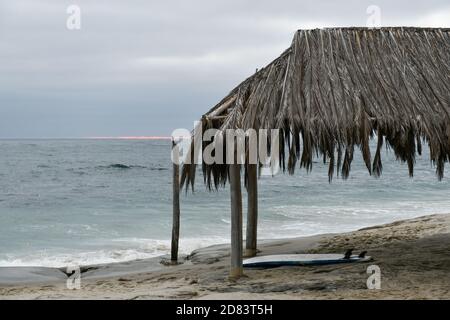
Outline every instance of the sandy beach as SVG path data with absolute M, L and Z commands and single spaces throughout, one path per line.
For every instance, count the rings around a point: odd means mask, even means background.
M 341 253 L 352 247 L 357 253 L 365 249 L 374 260 L 370 262 L 308 267 L 285 267 L 269 269 L 246 269 L 243 279 L 233 281 L 228 278 L 229 245 L 218 245 L 197 250 L 183 260 L 182 264 L 175 266 L 166 266 L 160 263 L 161 258 L 85 267 L 81 267 L 81 290 L 69 290 L 66 286 L 67 275 L 61 270 L 52 268 L 30 268 L 26 267 L 0 268 L 0 299 L 7 299 L 450 299 L 450 214 L 426 216 L 363 229 L 347 233 L 267 241 L 261 241 L 259 255 L 290 253 Z M 367 290 L 368 265 L 378 265 L 381 271 L 381 290 Z

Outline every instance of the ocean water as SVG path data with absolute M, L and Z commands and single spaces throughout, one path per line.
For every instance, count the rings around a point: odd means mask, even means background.
M 165 141 L 114 140 L 0 140 L 0 266 L 59 266 L 115 262 L 152 257 L 169 253 L 170 246 L 172 209 L 171 204 L 171 180 L 170 143 Z M 409 178 L 407 166 L 396 161 L 393 152 L 383 152 L 384 175 L 378 179 L 369 176 L 357 151 L 349 179 L 344 181 L 337 177 L 329 184 L 326 166 L 318 159 L 310 174 L 298 169 L 294 176 L 281 174 L 274 177 L 264 176 L 259 180 L 259 238 L 266 239 L 301 236 L 331 232 L 341 232 L 381 223 L 429 214 L 450 212 L 450 180 L 447 176 L 439 182 L 429 161 L 428 152 L 426 148 L 423 156 L 417 159 L 414 178 Z M 207 192 L 200 173 L 197 179 L 196 192 L 181 193 L 181 231 L 180 252 L 187 253 L 194 249 L 212 244 L 229 242 L 230 225 L 228 189 L 222 189 L 217 192 Z M 244 192 L 244 209 L 246 204 Z

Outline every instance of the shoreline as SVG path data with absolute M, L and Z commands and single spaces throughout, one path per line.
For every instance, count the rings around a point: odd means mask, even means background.
M 183 259 L 183 263 L 175 266 L 166 266 L 160 263 L 163 256 L 146 259 L 81 267 L 81 290 L 70 290 L 66 288 L 67 275 L 62 268 L 26 267 L 0 267 L 0 299 L 356 299 L 402 299 L 419 298 L 450 299 L 450 214 L 439 214 L 419 217 L 365 228 L 351 232 L 274 240 L 260 240 L 259 245 L 260 255 L 299 253 L 343 253 L 346 249 L 354 248 L 356 253 L 365 249 L 375 260 L 367 263 L 306 267 L 286 267 L 270 269 L 245 269 L 245 277 L 237 281 L 228 280 L 229 244 L 215 245 L 196 250 Z M 379 265 L 382 276 L 381 290 L 367 290 L 367 267 L 372 264 Z

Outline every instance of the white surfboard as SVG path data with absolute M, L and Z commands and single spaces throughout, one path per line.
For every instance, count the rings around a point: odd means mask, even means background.
M 265 268 L 285 266 L 293 266 L 322 265 L 357 262 L 364 262 L 372 260 L 371 256 L 360 257 L 357 255 L 353 255 L 348 259 L 344 259 L 344 254 L 283 254 L 281 255 L 272 255 L 262 256 L 246 259 L 243 262 L 243 266 L 250 268 Z

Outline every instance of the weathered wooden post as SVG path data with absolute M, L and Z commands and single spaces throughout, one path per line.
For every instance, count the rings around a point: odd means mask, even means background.
M 180 191 L 179 168 L 179 151 L 174 149 L 177 146 L 173 138 L 172 143 L 172 150 L 173 172 L 173 225 L 172 230 L 171 253 L 171 262 L 178 262 L 179 233 L 180 227 L 180 200 L 179 195 Z
M 231 203 L 231 261 L 230 278 L 238 278 L 243 275 L 243 268 L 242 261 L 243 247 L 242 224 L 242 198 L 241 189 L 240 168 L 240 164 L 229 164 L 230 187 Z
M 252 257 L 256 255 L 257 251 L 257 231 L 258 209 L 258 199 L 257 178 L 258 172 L 257 174 L 258 164 L 248 164 L 247 175 L 248 179 L 247 181 L 248 203 L 247 221 L 246 236 L 246 246 L 245 257 Z

